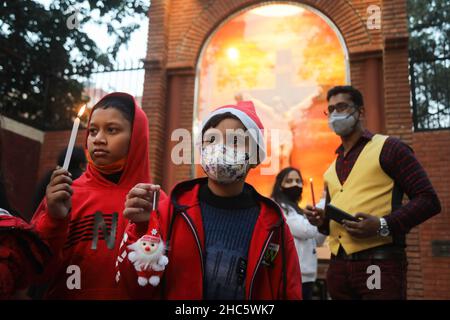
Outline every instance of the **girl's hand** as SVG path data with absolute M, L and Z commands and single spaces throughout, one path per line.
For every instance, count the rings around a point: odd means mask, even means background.
M 52 174 L 50 181 L 46 189 L 46 195 L 48 211 L 49 215 L 54 218 L 58 219 L 62 219 L 66 218 L 71 208 L 71 198 L 73 193 L 73 189 L 71 188 L 72 182 L 71 174 L 66 170 L 58 166 Z

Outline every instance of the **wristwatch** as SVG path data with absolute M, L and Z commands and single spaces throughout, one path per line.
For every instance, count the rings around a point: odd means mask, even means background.
M 379 235 L 383 237 L 386 237 L 390 235 L 390 231 L 387 223 L 385 219 L 383 218 L 381 218 L 379 219 L 380 223 L 380 227 L 378 231 Z

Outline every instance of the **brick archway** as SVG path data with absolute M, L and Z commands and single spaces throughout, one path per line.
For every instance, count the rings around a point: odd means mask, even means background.
M 358 10 L 347 1 L 314 1 L 310 0 L 300 1 L 266 1 L 242 0 L 240 1 L 213 1 L 211 6 L 204 7 L 195 19 L 191 23 L 186 30 L 179 34 L 179 40 L 173 43 L 169 49 L 168 64 L 168 68 L 175 67 L 182 65 L 194 67 L 196 64 L 202 48 L 209 37 L 219 26 L 231 16 L 242 10 L 247 9 L 251 7 L 264 5 L 272 3 L 281 3 L 302 4 L 316 10 L 328 18 L 340 32 L 344 39 L 347 48 L 350 53 L 355 53 L 369 50 L 380 49 L 380 32 L 370 32 L 366 27 L 367 17 L 362 16 L 368 14 L 364 11 Z
M 156 182 L 162 183 L 166 188 L 171 187 L 175 182 L 190 176 L 190 166 L 175 166 L 171 164 L 170 149 L 176 143 L 168 143 L 172 131 L 177 128 L 185 128 L 191 131 L 195 88 L 195 67 L 202 48 L 213 31 L 230 16 L 248 7 L 281 1 L 231 0 L 212 1 L 208 0 L 154 0 L 149 11 L 150 24 L 143 101 L 143 108 L 154 122 L 150 129 L 152 174 Z M 404 0 L 388 1 L 363 1 L 347 0 L 333 1 L 304 0 L 289 2 L 307 5 L 317 10 L 333 22 L 344 38 L 349 53 L 350 75 L 352 84 L 361 89 L 366 99 L 367 124 L 370 129 L 402 136 L 406 141 L 411 142 L 407 53 L 406 5 Z M 369 30 L 366 26 L 369 5 L 376 5 L 384 12 L 389 12 L 389 15 L 382 15 L 382 29 Z M 389 113 L 384 111 L 387 105 L 391 108 Z M 397 87 L 401 89 L 399 98 Z

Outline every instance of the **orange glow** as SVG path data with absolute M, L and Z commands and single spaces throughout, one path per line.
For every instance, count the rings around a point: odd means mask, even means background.
M 84 114 L 86 107 L 86 105 L 84 105 L 79 111 L 77 115 L 78 119 L 79 118 Z
M 288 165 L 300 169 L 304 182 L 304 191 L 301 206 L 312 203 L 309 178 L 313 176 L 316 202 L 322 197 L 323 181 L 323 174 L 335 157 L 335 150 L 340 143 L 339 139 L 328 127 L 327 118 L 323 113 L 327 106 L 326 93 L 331 87 L 346 82 L 346 70 L 345 55 L 336 33 L 322 17 L 302 6 L 287 4 L 271 4 L 250 9 L 239 14 L 221 26 L 213 35 L 204 49 L 199 62 L 197 112 L 194 116 L 197 124 L 210 112 L 219 106 L 234 103 L 238 100 L 252 100 L 266 129 L 268 158 L 272 156 L 272 162 L 262 165 L 251 171 L 247 179 L 262 194 L 270 197 L 276 174 Z M 280 170 L 270 175 L 263 175 L 261 170 L 270 168 L 276 160 Z M 279 142 L 272 147 L 271 142 L 275 137 L 269 133 L 272 128 L 280 130 Z M 196 166 L 196 175 L 203 175 L 201 167 Z M 194 128 L 194 132 L 199 132 L 199 128 Z
M 230 59 L 235 61 L 236 60 L 239 58 L 239 51 L 235 48 L 232 47 L 227 50 L 227 54 Z

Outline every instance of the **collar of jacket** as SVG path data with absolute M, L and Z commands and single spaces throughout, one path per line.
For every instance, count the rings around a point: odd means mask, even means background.
M 201 185 L 207 183 L 208 178 L 203 177 L 182 182 L 176 185 L 173 189 L 170 196 L 170 200 L 175 212 L 183 212 L 188 213 L 189 210 L 200 205 L 198 194 Z M 280 226 L 284 223 L 284 219 L 281 208 L 274 201 L 269 198 L 265 197 L 257 192 L 254 187 L 246 183 L 246 187 L 250 189 L 256 197 L 256 200 L 261 207 L 260 214 L 260 218 L 266 230 L 270 230 Z

